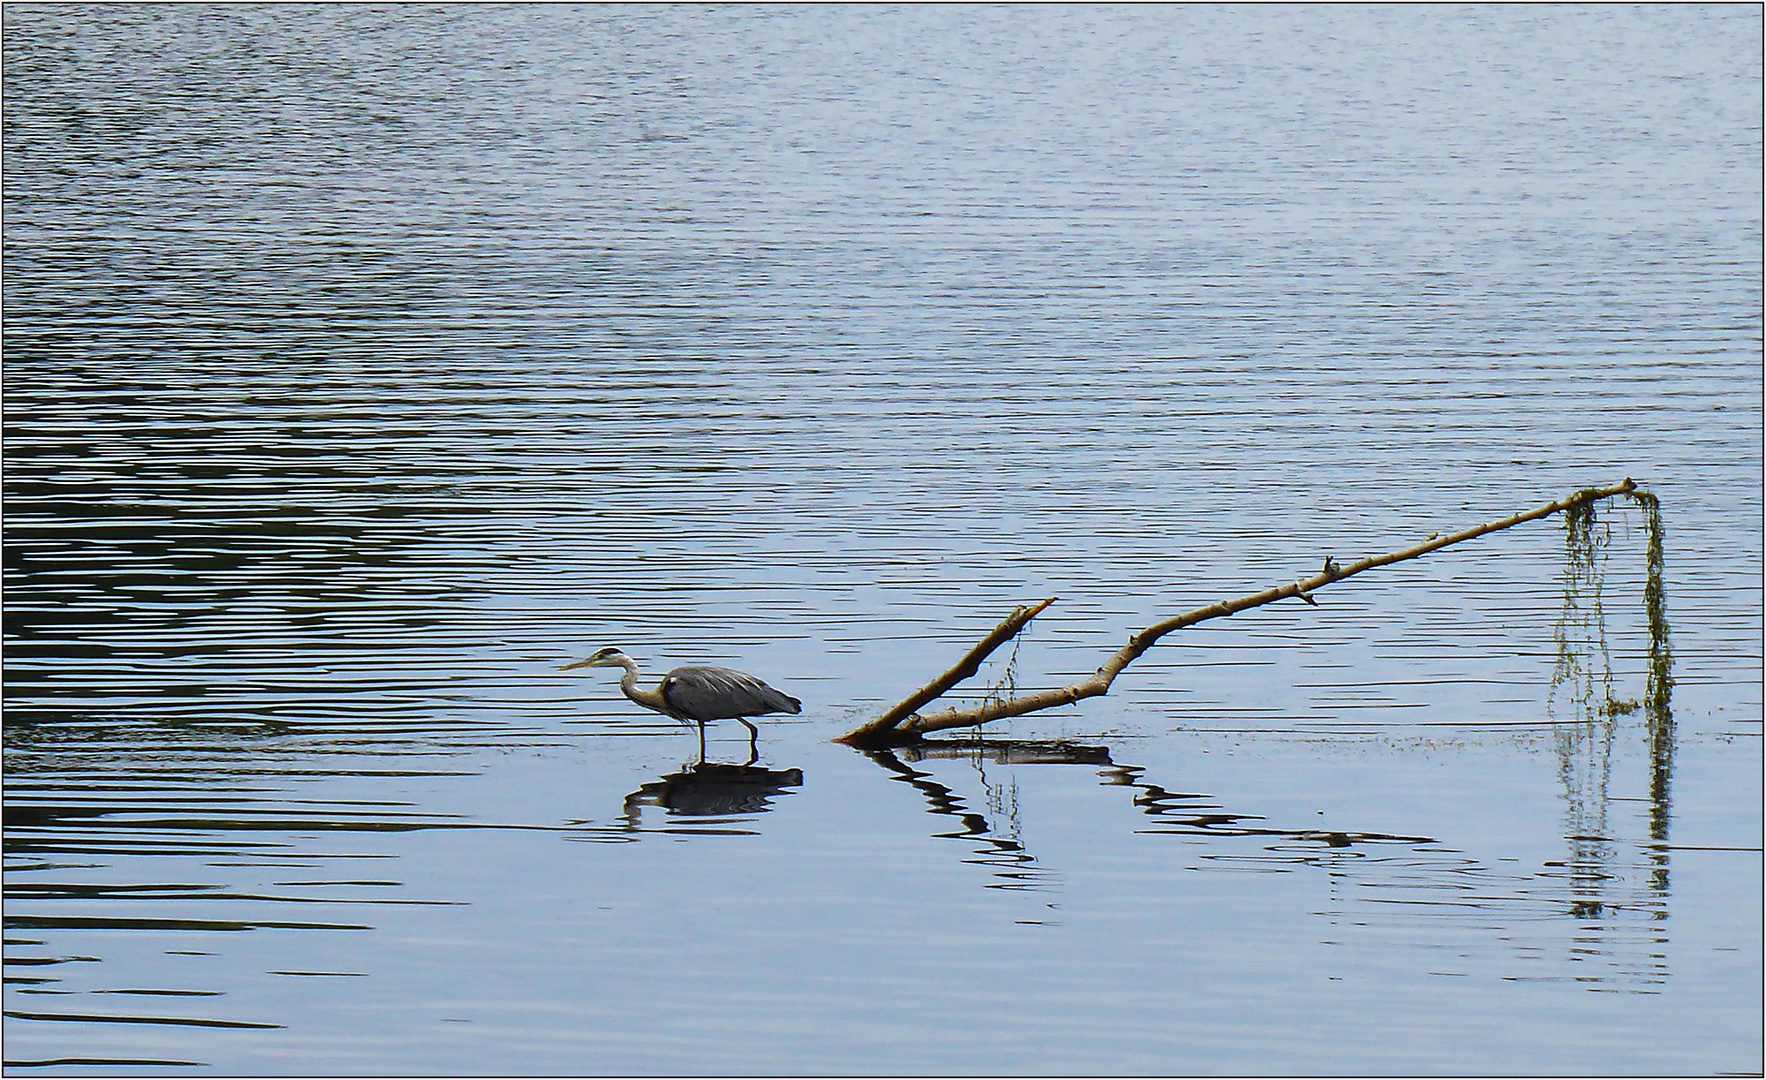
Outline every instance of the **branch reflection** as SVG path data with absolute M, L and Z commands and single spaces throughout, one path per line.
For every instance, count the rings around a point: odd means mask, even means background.
M 992 868 L 995 879 L 984 886 L 992 889 L 1031 890 L 1049 887 L 1053 880 L 1049 871 L 1039 865 L 1020 840 L 1015 829 L 1000 829 L 985 815 L 970 808 L 953 789 L 933 779 L 933 774 L 911 768 L 901 757 L 917 762 L 930 757 L 969 758 L 987 783 L 982 763 L 989 752 L 998 763 L 1051 764 L 1077 763 L 1068 755 L 1070 750 L 1089 755 L 1095 748 L 1070 746 L 1059 743 L 1033 744 L 976 740 L 960 742 L 926 742 L 906 749 L 865 751 L 866 755 L 926 796 L 930 813 L 957 819 L 959 828 L 931 834 L 936 838 L 974 841 L 974 857 L 963 861 Z M 1015 822 L 1016 785 L 1009 790 L 1011 811 L 1002 816 Z M 1003 808 L 1008 802 L 997 796 L 990 801 Z M 1093 763 L 1082 759 L 1078 763 Z
M 866 756 L 924 795 L 928 813 L 957 823 L 930 835 L 969 842 L 975 855 L 963 861 L 990 869 L 990 889 L 1049 889 L 1058 887 L 1061 875 L 1034 856 L 1017 828 L 1017 782 L 989 776 L 990 767 L 1084 766 L 1095 770 L 1100 787 L 1129 789 L 1131 806 L 1148 820 L 1133 832 L 1148 836 L 1202 837 L 1214 841 L 1193 854 L 1196 869 L 1284 872 L 1308 869 L 1325 871 L 1332 901 L 1319 914 L 1344 936 L 1437 924 L 1444 935 L 1485 934 L 1494 926 L 1568 918 L 1584 920 L 1638 907 L 1634 902 L 1609 903 L 1599 890 L 1614 887 L 1614 876 L 1571 868 L 1573 902 L 1565 904 L 1562 864 L 1549 863 L 1532 873 L 1494 866 L 1427 836 L 1369 830 L 1287 827 L 1205 793 L 1172 789 L 1150 779 L 1146 768 L 1116 760 L 1111 747 L 1064 741 L 972 739 L 928 740 L 908 747 L 866 751 Z M 1620 934 L 1603 943 L 1591 942 L 1587 926 L 1569 929 L 1574 959 L 1604 958 L 1609 962 L 1579 978 L 1595 985 L 1650 993 L 1667 975 L 1656 938 L 1638 944 Z M 986 793 L 989 811 L 980 811 L 947 780 L 915 765 L 941 761 L 964 762 L 973 768 Z M 1610 842 L 1571 836 L 1592 857 L 1610 857 Z M 1525 967 L 1503 978 L 1524 981 L 1535 977 Z M 1658 904 L 1652 918 L 1665 917 L 1665 904 Z
M 986 764 L 1015 766 L 1078 765 L 1095 767 L 1103 786 L 1126 786 L 1135 789 L 1132 805 L 1158 821 L 1147 833 L 1184 833 L 1226 837 L 1261 837 L 1306 843 L 1310 852 L 1369 843 L 1430 844 L 1432 838 L 1372 832 L 1282 828 L 1253 824 L 1264 820 L 1260 815 L 1227 811 L 1208 795 L 1176 793 L 1142 779 L 1145 769 L 1116 762 L 1109 747 L 1062 741 L 1022 741 L 974 738 L 957 740 L 928 740 L 906 747 L 865 751 L 866 755 L 926 796 L 930 814 L 957 818 L 959 829 L 934 833 L 934 837 L 974 841 L 977 858 L 964 861 L 992 867 L 996 880 L 985 887 L 1017 889 L 1044 888 L 1057 879 L 1053 871 L 1038 864 L 1024 844 L 1016 826 L 1016 784 L 988 785 Z M 952 788 L 908 764 L 930 760 L 964 760 L 975 768 L 993 803 L 1000 803 L 995 789 L 1011 792 L 1010 810 L 993 818 L 970 808 Z M 1289 862 L 1314 862 L 1305 854 L 1282 856 Z

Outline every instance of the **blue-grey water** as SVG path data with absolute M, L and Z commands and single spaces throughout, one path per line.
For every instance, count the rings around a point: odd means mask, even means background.
M 4 16 L 5 1021 L 8 1074 L 915 1073 L 1758 1073 L 1762 1067 L 1762 17 L 1760 7 L 5 7 Z M 1152 621 L 1629 477 L 1660 498 L 1660 603 L 1646 604 L 1651 528 L 1636 502 L 1607 501 L 1580 548 L 1553 517 L 1173 635 L 1124 672 L 1108 696 L 887 755 L 831 742 L 941 671 L 1020 602 L 1060 597 L 963 695 L 1072 683 Z M 693 732 L 621 699 L 612 672 L 557 669 L 611 643 L 659 674 L 683 662 L 741 667 L 804 699 L 802 715 L 762 719 L 755 762 L 739 724 L 714 724 L 702 766 Z

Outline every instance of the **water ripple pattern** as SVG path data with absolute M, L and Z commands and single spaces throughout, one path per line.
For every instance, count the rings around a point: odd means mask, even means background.
M 5 7 L 3 14 L 6 1060 L 10 1071 L 593 1072 L 1349 1072 L 1758 1071 L 1762 666 L 1761 12 L 1751 8 Z M 1071 683 L 1156 620 L 1631 476 L 1661 499 L 1660 531 L 1634 503 L 1605 505 L 1583 538 L 1546 521 L 1173 636 L 1130 668 L 1107 697 L 900 755 L 864 756 L 827 742 L 927 681 L 1022 601 L 1061 597 L 957 699 Z M 753 756 L 734 722 L 694 735 L 625 701 L 607 672 L 557 670 L 611 644 L 658 676 L 686 662 L 737 666 L 805 700 L 803 715 L 765 719 Z

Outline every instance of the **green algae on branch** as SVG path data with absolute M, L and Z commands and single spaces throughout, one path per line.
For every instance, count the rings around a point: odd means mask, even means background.
M 1654 494 L 1640 490 L 1629 493 L 1632 500 L 1637 503 L 1644 517 L 1646 536 L 1646 580 L 1644 592 L 1645 611 L 1650 639 L 1649 660 L 1649 680 L 1645 701 L 1647 707 L 1666 714 L 1673 684 L 1672 672 L 1672 654 L 1669 642 L 1669 630 L 1665 611 L 1663 530 L 1659 500 Z
M 1643 708 L 1649 713 L 1666 713 L 1672 688 L 1672 656 L 1665 610 L 1663 536 L 1659 498 L 1644 490 L 1627 493 L 1642 512 L 1646 543 L 1645 615 L 1649 638 L 1647 683 L 1643 700 L 1615 699 L 1611 692 L 1612 675 L 1606 638 L 1604 597 L 1606 555 L 1612 531 L 1599 520 L 1596 502 L 1590 501 L 1564 511 L 1567 562 L 1564 575 L 1564 605 L 1555 630 L 1558 653 L 1552 677 L 1553 692 L 1572 681 L 1578 685 L 1577 703 L 1587 715 L 1626 715 Z M 1599 650 L 1601 693 L 1595 694 L 1595 675 L 1588 663 Z
M 1656 887 L 1665 894 L 1667 887 L 1666 843 L 1671 812 L 1671 783 L 1675 745 L 1675 729 L 1670 704 L 1673 685 L 1671 649 L 1665 607 L 1663 529 L 1658 498 L 1647 491 L 1629 493 L 1644 515 L 1646 534 L 1646 579 L 1644 592 L 1645 612 L 1649 635 L 1648 674 L 1643 704 L 1648 731 L 1650 754 L 1650 834 L 1660 844 L 1658 865 L 1652 871 Z
M 1645 688 L 1640 700 L 1614 698 L 1602 594 L 1612 535 L 1611 527 L 1597 520 L 1595 504 L 1589 503 L 1565 514 L 1566 557 L 1563 608 L 1555 630 L 1558 654 L 1551 677 L 1553 698 L 1566 687 L 1573 688 L 1577 716 L 1552 724 L 1577 860 L 1592 865 L 1602 861 L 1597 838 L 1605 835 L 1608 810 L 1606 788 L 1613 765 L 1619 718 L 1639 711 L 1643 713 L 1648 755 L 1649 889 L 1660 898 L 1669 893 L 1669 835 L 1675 732 L 1670 703 L 1673 681 L 1664 584 L 1664 535 L 1659 500 L 1647 491 L 1627 492 L 1642 512 L 1646 543 L 1644 613 L 1649 637 Z
M 1644 496 L 1653 507 L 1655 498 L 1639 491 L 1629 477 L 1617 485 L 1585 489 L 1530 511 L 1447 535 L 1432 534 L 1425 542 L 1397 552 L 1365 558 L 1345 566 L 1326 555 L 1319 573 L 1248 596 L 1211 605 L 1162 621 L 1135 634 L 1088 679 L 1071 685 L 1003 700 L 988 700 L 971 709 L 952 708 L 926 716 L 916 711 L 975 673 L 985 657 L 1017 635 L 1035 616 L 1055 601 L 1053 597 L 1034 605 L 1022 605 L 950 669 L 880 716 L 834 740 L 861 748 L 911 744 L 930 732 L 980 725 L 997 720 L 1066 705 L 1106 693 L 1118 674 L 1167 634 L 1196 623 L 1294 597 L 1312 604 L 1311 592 L 1372 569 L 1419 557 L 1435 550 L 1553 514 L 1590 508 L 1594 502 L 1619 495 Z M 1652 535 L 1659 537 L 1659 513 Z
M 1563 575 L 1563 606 L 1554 630 L 1556 650 L 1548 709 L 1561 690 L 1570 687 L 1580 716 L 1615 715 L 1610 654 L 1607 646 L 1603 594 L 1605 583 L 1604 551 L 1610 539 L 1610 528 L 1597 528 L 1596 504 L 1590 501 L 1564 511 L 1566 562 Z

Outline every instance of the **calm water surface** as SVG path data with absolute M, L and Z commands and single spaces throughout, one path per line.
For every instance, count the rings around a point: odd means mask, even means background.
M 11 1073 L 1705 1073 L 1761 1070 L 1761 15 L 1758 8 L 52 8 L 4 9 L 6 1059 Z M 865 755 L 829 742 L 939 672 L 1020 601 L 1062 597 L 965 692 L 1069 683 L 1153 620 L 1630 476 L 1661 497 L 1666 638 L 1645 619 L 1646 519 L 1629 501 L 1605 505 L 1578 560 L 1554 518 L 1173 636 L 1127 671 L 1108 697 L 898 754 Z M 620 699 L 610 673 L 556 668 L 615 643 L 657 672 L 691 661 L 748 669 L 805 700 L 803 715 L 763 724 L 755 762 L 739 725 L 714 725 L 704 764 L 693 733 Z

